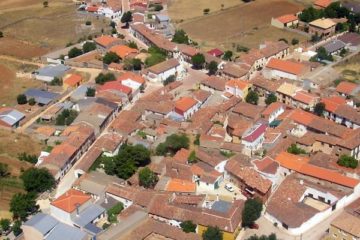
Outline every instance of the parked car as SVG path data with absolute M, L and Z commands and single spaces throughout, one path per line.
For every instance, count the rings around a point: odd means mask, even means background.
M 255 223 L 252 224 L 248 227 L 251 229 L 259 229 L 259 225 Z
M 234 192 L 235 190 L 233 186 L 231 184 L 227 183 L 226 185 L 225 183 L 225 189 L 229 191 L 230 192 Z

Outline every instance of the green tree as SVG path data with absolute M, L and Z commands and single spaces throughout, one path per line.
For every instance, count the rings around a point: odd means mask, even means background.
M 124 23 L 128 24 L 128 23 L 132 21 L 132 12 L 128 11 L 124 13 L 121 19 L 121 22 Z
M 333 61 L 333 59 L 332 55 L 327 53 L 326 49 L 324 47 L 320 47 L 317 49 L 317 53 L 316 58 L 321 59 L 319 60 L 324 60 Z
M 326 103 L 320 102 L 316 104 L 314 108 L 314 114 L 319 115 L 317 116 L 322 116 L 324 112 L 325 108 L 325 104 Z
M 181 135 L 173 134 L 167 137 L 165 142 L 158 145 L 158 146 L 156 149 L 156 153 L 159 155 L 165 155 L 169 153 L 169 154 L 173 155 L 179 150 L 182 148 L 184 148 L 188 149 L 189 147 L 189 138 L 185 135 Z
M 186 45 L 190 44 L 189 38 L 185 31 L 181 29 L 177 30 L 176 30 L 174 35 L 172 41 L 173 42 L 181 44 L 188 44 Z
M 212 61 L 207 65 L 208 73 L 209 75 L 213 75 L 216 74 L 217 70 L 218 70 L 218 66 L 217 62 L 213 61 Z
M 34 106 L 36 103 L 35 99 L 34 98 L 30 98 L 28 102 L 30 106 Z
M 95 97 L 96 89 L 94 88 L 88 87 L 86 92 L 86 96 L 89 97 Z
M 133 70 L 138 71 L 140 71 L 142 68 L 142 63 L 140 59 L 134 58 L 130 61 L 132 61 L 132 64 Z
M 324 17 L 324 10 L 318 9 L 312 8 L 314 7 L 310 7 L 308 8 L 303 10 L 301 14 L 299 15 L 299 19 L 302 21 L 307 22 L 307 23 L 320 18 Z
M 190 221 L 185 221 L 180 224 L 181 229 L 182 227 L 183 232 L 188 233 L 192 232 L 195 233 L 196 231 L 196 226 L 197 228 L 196 223 L 195 225 L 192 221 L 188 220 Z
M 244 208 L 242 214 L 242 225 L 245 226 L 249 226 L 253 224 L 261 215 L 261 214 L 263 207 L 263 206 L 260 200 L 256 199 L 248 199 L 245 201 Z
M 206 229 L 207 230 L 203 232 L 202 237 L 203 240 L 223 240 L 223 234 L 217 226 L 215 227 L 210 226 Z
M 19 94 L 17 97 L 17 103 L 21 105 L 26 104 L 27 103 L 27 99 L 25 95 L 23 94 Z
M 28 216 L 33 213 L 37 211 L 39 207 L 36 203 L 36 194 L 34 193 L 18 193 L 14 195 L 13 196 L 10 202 L 10 211 L 12 212 L 15 219 L 20 219 L 24 221 L 25 221 Z
M 255 91 L 251 90 L 250 90 L 247 95 L 245 99 L 247 103 L 252 103 L 250 104 L 257 105 L 258 103 L 259 97 L 257 93 Z
M 131 41 L 128 43 L 128 47 L 135 49 L 138 49 L 138 47 L 136 43 L 137 42 Z
M 71 49 L 70 49 L 68 53 L 68 57 L 70 58 L 74 58 L 83 54 L 83 51 L 80 49 L 76 47 L 75 47 Z
M 22 154 L 21 152 L 18 156 L 18 158 L 20 161 L 24 161 L 34 164 L 36 164 L 38 160 L 38 157 L 34 154 L 28 154 L 24 152 Z
M 3 231 L 7 232 L 10 228 L 10 225 L 11 223 L 9 219 L 2 219 L 0 220 L 0 224 L 2 231 Z
M 3 177 L 5 177 L 9 175 L 10 173 L 9 174 L 8 164 L 2 163 L 0 163 L 0 178 Z
M 265 100 L 265 102 L 268 106 L 269 105 L 272 103 L 277 102 L 277 98 L 275 94 L 271 93 L 270 93 Z
M 83 53 L 86 53 L 92 51 L 96 49 L 96 44 L 93 42 L 88 42 L 88 41 L 83 45 L 82 49 Z
M 153 188 L 156 184 L 158 180 L 158 178 L 156 174 L 147 167 L 145 167 L 139 171 L 139 182 L 140 186 L 142 186 L 146 188 Z
M 193 164 L 191 163 L 196 163 L 197 162 L 196 153 L 194 150 L 192 151 L 191 152 L 188 158 L 188 163 Z
M 163 10 L 163 6 L 160 4 L 153 4 L 152 9 L 153 7 L 154 11 L 158 11 L 156 12 Z
M 61 78 L 55 77 L 54 78 L 50 83 L 51 86 L 62 86 L 63 84 L 63 80 Z
M 165 79 L 163 83 L 164 87 L 165 86 L 175 81 L 176 80 L 176 76 L 175 75 L 171 75 Z
M 223 59 L 229 61 L 232 59 L 233 53 L 232 51 L 228 50 L 224 52 Z
M 114 62 L 115 63 L 119 63 L 120 59 L 120 58 L 116 53 L 112 52 L 107 52 L 103 58 L 103 63 L 108 64 L 108 65 Z
M 205 63 L 205 58 L 203 54 L 199 53 L 198 53 L 192 57 L 192 63 L 195 69 L 202 69 Z
M 121 212 L 124 208 L 123 203 L 120 202 L 118 203 L 109 209 L 107 210 L 108 220 L 111 223 L 116 223 L 117 221 L 117 217 Z
M 47 169 L 43 168 L 40 169 L 36 168 L 31 168 L 22 173 L 22 174 L 20 178 L 23 180 L 25 190 L 29 192 L 41 193 L 48 190 L 52 189 L 55 185 L 55 180 L 54 178 Z
M 113 73 L 109 73 L 103 74 L 105 73 L 99 73 L 99 75 L 95 78 L 95 82 L 98 84 L 102 85 L 107 82 L 109 81 L 113 81 L 117 79 L 116 78 L 114 74 Z
M 300 41 L 296 38 L 293 38 L 291 41 L 292 46 L 293 45 L 297 45 L 299 42 Z
M 295 155 L 304 154 L 306 154 L 306 151 L 305 150 L 300 148 L 295 144 L 290 144 L 292 145 L 288 147 L 287 152 L 288 152 Z
M 4 35 L 2 31 L 0 31 L 0 38 L 3 38 L 4 36 Z
M 17 220 L 18 221 L 15 221 L 12 227 L 12 230 L 15 236 L 19 236 L 22 232 L 21 225 L 21 221 Z
M 357 168 L 358 164 L 358 162 L 354 157 L 346 155 L 342 155 L 342 157 L 341 155 L 337 162 L 338 165 L 343 166 L 345 167 L 354 169 Z
M 69 126 L 75 119 L 78 115 L 78 112 L 76 110 L 72 110 L 66 109 L 62 111 L 56 118 L 55 124 L 59 126 L 63 126 L 65 125 Z

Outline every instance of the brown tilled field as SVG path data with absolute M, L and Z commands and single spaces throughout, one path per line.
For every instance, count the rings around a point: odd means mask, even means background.
M 296 13 L 302 9 L 303 5 L 294 2 L 289 0 L 258 0 L 247 4 L 242 4 L 219 12 L 180 23 L 177 27 L 183 29 L 196 41 L 203 47 L 212 47 L 219 46 L 223 48 L 231 49 L 234 45 L 239 44 L 248 47 L 256 47 L 265 40 L 277 40 L 281 38 L 285 38 L 291 41 L 292 38 L 297 38 L 301 41 L 307 39 L 303 36 L 298 34 L 285 31 L 270 26 L 271 18 L 290 13 Z
M 16 99 L 17 95 L 23 93 L 27 88 L 34 87 L 39 87 L 43 84 L 41 82 L 24 76 L 16 76 L 16 72 L 24 73 L 29 75 L 32 71 L 36 69 L 36 67 L 31 65 L 24 65 L 16 63 L 10 61 L 0 60 L 0 86 L 1 84 L 0 93 L 0 106 L 4 105 L 9 106 L 14 106 L 16 103 Z

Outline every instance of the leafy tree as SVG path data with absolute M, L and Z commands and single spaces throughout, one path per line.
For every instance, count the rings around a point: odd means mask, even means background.
M 0 178 L 3 177 L 5 177 L 9 175 L 10 173 L 9 174 L 8 164 L 2 163 L 0 163 Z
M 28 102 L 30 106 L 34 106 L 36 103 L 35 99 L 34 98 L 30 98 Z
M 108 65 L 114 62 L 115 63 L 119 63 L 120 59 L 120 58 L 116 53 L 112 52 L 107 52 L 103 58 L 103 63 L 108 64 Z
M 251 90 L 250 90 L 247 95 L 245 99 L 247 103 L 252 103 L 250 104 L 257 105 L 258 103 L 259 97 L 257 93 L 255 91 Z
M 308 8 L 303 10 L 301 14 L 299 15 L 299 19 L 302 21 L 307 22 L 307 23 L 320 18 L 324 17 L 324 11 L 320 9 L 316 9 L 312 7 L 310 7 Z
M 347 30 L 348 29 L 348 25 L 345 23 L 337 23 L 335 28 L 336 32 L 343 32 Z
M 4 35 L 2 31 L 0 31 L 0 38 L 3 38 L 4 36 Z
M 92 22 L 88 20 L 88 21 L 85 22 L 85 25 L 88 26 L 92 25 Z
M 52 189 L 55 185 L 55 181 L 54 177 L 50 174 L 48 170 L 44 168 L 39 169 L 37 168 L 31 168 L 22 173 L 21 178 L 23 180 L 24 186 L 26 191 L 31 192 L 41 193 L 48 190 Z
M 138 49 L 138 47 L 136 43 L 137 42 L 131 41 L 128 43 L 128 47 L 135 49 Z
M 204 15 L 205 15 L 209 14 L 210 10 L 209 8 L 205 8 L 207 9 L 203 9 L 203 11 Z
M 26 104 L 27 103 L 27 99 L 25 95 L 23 94 L 19 94 L 17 97 L 17 103 L 21 105 Z
M 158 180 L 158 178 L 156 174 L 147 167 L 145 167 L 139 171 L 139 182 L 140 186 L 142 186 L 146 188 L 153 188 L 156 184 Z
M 18 221 L 15 221 L 12 227 L 12 230 L 15 236 L 19 236 L 22 232 L 21 225 L 21 221 L 17 220 Z
M 244 226 L 248 226 L 252 225 L 261 215 L 261 211 L 262 213 L 263 206 L 260 200 L 256 199 L 247 199 L 245 202 L 244 208 L 242 214 L 242 225 Z
M 342 155 L 337 162 L 338 165 L 343 166 L 345 167 L 354 169 L 357 168 L 358 164 L 358 162 L 354 157 L 346 155 Z
M 272 94 L 269 94 L 265 100 L 265 102 L 268 106 L 269 105 L 272 103 L 277 102 L 277 98 L 275 94 L 271 93 Z
M 179 150 L 182 148 L 184 148 L 188 149 L 189 147 L 189 138 L 185 135 L 181 135 L 173 134 L 167 137 L 165 142 L 158 145 L 158 146 L 156 149 L 156 153 L 159 155 L 165 155 L 169 153 L 172 155 L 173 155 Z
M 228 61 L 231 60 L 232 56 L 233 56 L 233 52 L 229 50 L 228 50 L 224 52 L 223 59 Z
M 332 55 L 327 53 L 326 49 L 324 47 L 320 47 L 317 49 L 317 53 L 316 58 L 322 60 L 334 61 L 333 60 L 333 59 Z
M 117 217 L 121 212 L 124 208 L 123 203 L 120 202 L 118 203 L 109 209 L 107 210 L 108 220 L 111 223 L 116 223 L 117 221 Z
M 22 154 L 21 152 L 18 156 L 18 158 L 20 161 L 24 161 L 34 164 L 36 164 L 38 160 L 37 156 L 34 154 L 30 155 L 32 154 L 28 154 L 24 152 Z
M 154 4 L 151 6 L 154 10 L 155 11 L 159 11 L 163 10 L 163 6 L 160 4 Z
M 95 78 L 95 82 L 98 84 L 102 85 L 107 82 L 109 81 L 113 81 L 117 79 L 116 78 L 114 74 L 113 73 L 109 73 L 103 74 L 105 73 L 99 73 L 99 75 Z
M 62 86 L 63 84 L 63 80 L 61 78 L 55 77 L 54 78 L 50 83 L 51 86 Z
M 2 231 L 3 231 L 7 232 L 10 228 L 10 225 L 11 223 L 9 219 L 2 219 L 0 220 L 0 224 Z
M 295 144 L 291 144 L 291 145 L 292 146 L 288 147 L 287 152 L 288 152 L 295 155 L 304 154 L 306 154 L 306 151 L 305 150 L 300 148 Z
M 82 49 L 83 53 L 86 53 L 92 51 L 96 49 L 96 44 L 93 42 L 88 42 L 88 41 L 83 45 Z
M 207 65 L 208 73 L 209 75 L 213 75 L 216 74 L 217 70 L 218 70 L 218 66 L 217 62 L 213 61 L 212 61 Z
M 132 21 L 132 12 L 128 11 L 129 12 L 125 12 L 122 17 L 121 20 L 122 23 L 127 23 L 127 24 Z
M 185 31 L 181 29 L 180 30 L 176 30 L 174 35 L 172 41 L 173 42 L 181 44 L 190 44 L 189 38 Z
M 74 58 L 83 54 L 83 51 L 80 49 L 76 47 L 75 47 L 71 49 L 70 49 L 68 53 L 68 57 L 70 58 Z
M 34 193 L 25 193 L 27 194 L 22 193 L 18 193 L 14 195 L 13 196 L 10 202 L 10 211 L 12 212 L 15 219 L 20 219 L 24 221 L 25 221 L 28 216 L 33 213 L 37 211 L 39 207 L 36 203 L 36 194 Z
M 206 229 L 207 230 L 203 232 L 202 237 L 203 240 L 223 240 L 223 234 L 217 226 L 215 227 L 210 226 Z
M 191 152 L 188 158 L 188 163 L 196 163 L 197 162 L 196 155 L 195 151 L 194 150 L 192 151 Z
M 43 3 L 43 7 L 46 8 L 50 5 L 49 4 L 48 1 L 44 1 Z
M 196 231 L 196 223 L 195 225 L 192 221 L 188 220 L 190 221 L 185 221 L 180 224 L 181 229 L 182 227 L 183 232 L 188 233 L 192 232 L 195 233 Z
M 55 124 L 61 126 L 67 125 L 68 126 L 73 122 L 78 115 L 78 112 L 75 110 L 64 109 L 56 118 L 56 120 Z
M 355 21 L 350 21 L 349 28 L 349 32 L 356 32 L 356 27 L 357 23 L 356 25 Z
M 293 38 L 291 41 L 292 46 L 293 45 L 297 45 L 299 42 L 300 41 L 296 38 Z
M 205 58 L 203 54 L 199 53 L 198 53 L 192 57 L 192 63 L 195 69 L 202 69 L 205 63 Z
M 140 59 L 134 58 L 132 60 L 132 65 L 134 70 L 136 71 L 140 71 L 142 68 L 142 63 Z
M 245 240 L 277 240 L 277 238 L 276 234 L 273 233 L 267 236 L 265 235 L 261 235 L 260 237 L 255 234 L 256 235 L 251 236 Z
M 175 81 L 176 80 L 176 76 L 175 75 L 171 75 L 165 79 L 163 83 L 164 87 L 165 86 Z
M 325 108 L 325 104 L 326 103 L 320 102 L 316 104 L 314 108 L 314 114 L 319 115 L 317 116 L 322 116 L 324 112 Z
M 86 92 L 86 96 L 89 97 L 95 97 L 96 89 L 94 88 L 88 87 Z

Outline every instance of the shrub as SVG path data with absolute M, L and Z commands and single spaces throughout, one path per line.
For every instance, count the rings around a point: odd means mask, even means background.
M 109 209 L 107 211 L 108 217 L 108 221 L 111 223 L 116 223 L 117 221 L 117 217 L 118 215 L 124 208 L 123 204 L 120 202 L 118 203 Z
M 108 52 L 108 54 L 107 52 L 103 58 L 103 63 L 108 64 L 108 65 L 114 62 L 114 63 L 118 63 L 120 59 L 120 58 L 116 53 L 112 52 Z
M 56 125 L 63 126 L 69 126 L 75 119 L 78 115 L 78 112 L 75 110 L 70 109 L 72 110 L 65 109 L 57 116 L 56 121 Z
M 300 148 L 295 144 L 291 144 L 291 145 L 292 146 L 288 147 L 287 152 L 288 152 L 295 155 L 304 154 L 306 154 L 306 151 Z
M 244 208 L 242 212 L 242 225 L 245 226 L 249 226 L 255 222 L 260 216 L 263 208 L 261 201 L 257 199 L 249 199 L 245 201 Z
M 265 101 L 266 104 L 269 105 L 274 102 L 277 102 L 277 97 L 272 93 L 268 95 Z
M 93 42 L 87 42 L 83 45 L 82 49 L 84 53 L 86 53 L 92 51 L 96 49 L 96 44 Z
M 63 84 L 63 80 L 61 78 L 55 77 L 50 83 L 51 86 L 62 86 Z
M 297 45 L 299 42 L 299 40 L 295 38 L 294 37 L 291 41 L 292 46 L 293 45 Z
M 188 162 L 191 163 L 196 163 L 197 162 L 196 155 L 195 151 L 194 150 L 192 151 L 191 152 L 188 158 Z
M 186 135 L 182 135 L 172 134 L 165 139 L 167 140 L 163 143 L 159 144 L 156 150 L 157 155 L 165 155 L 169 153 L 169 154 L 173 155 L 179 150 L 182 148 L 184 148 L 188 149 L 189 147 L 189 139 Z
M 209 14 L 210 10 L 209 8 L 205 8 L 207 9 L 203 9 L 203 11 L 204 15 L 205 15 Z
M 27 99 L 25 95 L 23 94 L 19 94 L 17 97 L 17 103 L 21 105 L 26 104 L 27 103 Z
M 95 78 L 95 82 L 98 84 L 102 85 L 107 82 L 110 81 L 114 81 L 116 78 L 114 74 L 113 73 L 109 73 L 103 74 L 105 73 L 101 73 Z
M 342 155 L 337 162 L 338 165 L 345 167 L 354 169 L 357 168 L 358 164 L 358 162 L 354 157 L 346 155 Z
M 22 154 L 21 152 L 18 156 L 18 158 L 20 161 L 24 161 L 34 164 L 36 164 L 38 159 L 36 155 L 35 154 L 33 155 L 28 154 L 24 152 Z
M 95 97 L 96 90 L 94 89 L 96 88 L 93 88 L 89 87 L 88 89 L 87 87 L 86 96 L 89 97 Z
M 251 90 L 250 90 L 247 95 L 245 99 L 247 103 L 252 103 L 250 104 L 257 105 L 258 103 L 259 97 L 257 93 L 255 91 Z
M 139 171 L 139 185 L 144 187 L 147 188 L 153 188 L 156 184 L 158 180 L 158 178 L 156 174 L 147 167 L 145 167 Z
M 85 22 L 85 25 L 90 26 L 92 24 L 91 21 L 89 21 L 89 20 Z
M 71 49 L 70 50 L 68 53 L 68 57 L 70 58 L 74 58 L 83 54 L 83 51 L 80 49 L 76 47 L 75 47 Z
M 4 36 L 4 35 L 2 31 L 0 31 L 0 38 L 3 38 Z
M 176 79 L 175 75 L 170 75 L 169 77 L 164 80 L 163 85 L 165 86 L 175 81 Z
M 191 232 L 195 233 L 196 231 L 196 224 L 195 224 L 191 221 L 185 221 L 181 223 L 180 226 L 185 233 L 189 233 Z

